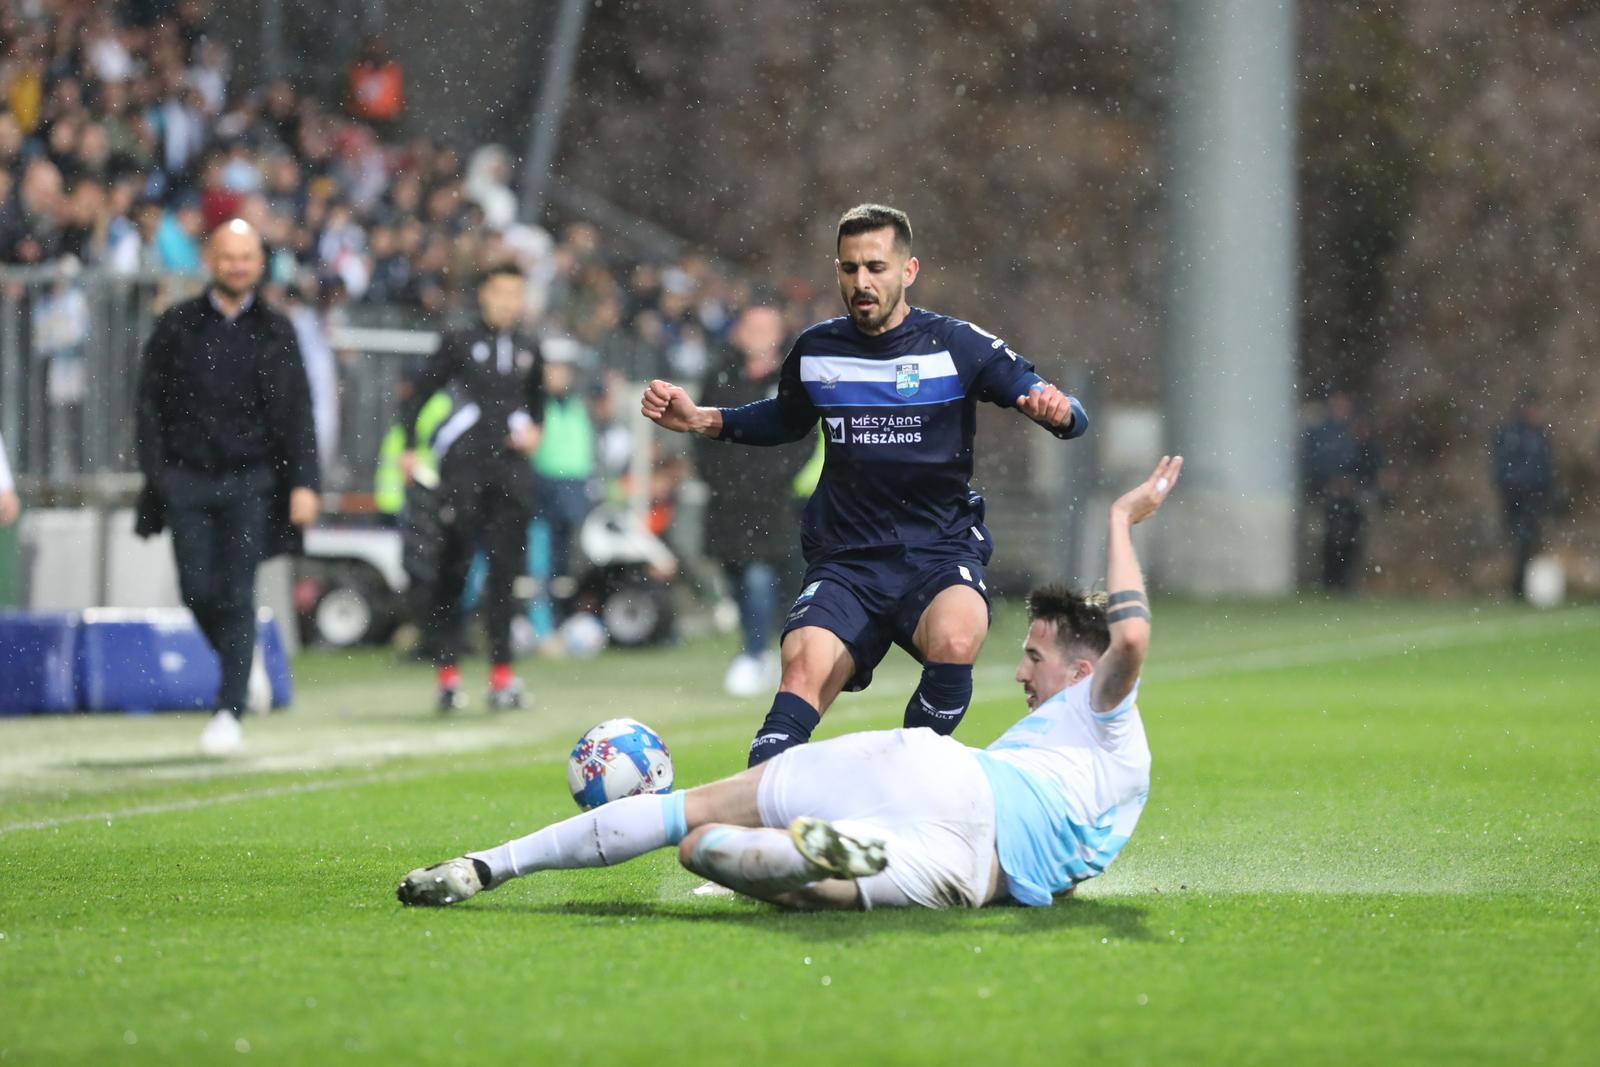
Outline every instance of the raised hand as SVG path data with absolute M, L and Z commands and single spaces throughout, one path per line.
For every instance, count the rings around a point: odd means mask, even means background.
M 1183 464 L 1182 456 L 1163 456 L 1153 472 L 1143 483 L 1119 497 L 1112 506 L 1112 511 L 1126 516 L 1130 524 L 1137 524 L 1155 513 L 1177 483 Z

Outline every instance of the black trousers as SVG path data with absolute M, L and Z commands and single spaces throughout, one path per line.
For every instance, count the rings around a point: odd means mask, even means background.
M 1525 598 L 1525 577 L 1528 564 L 1539 550 L 1541 543 L 1541 524 L 1542 500 L 1507 493 L 1503 498 L 1506 526 L 1512 542 L 1513 554 L 1513 564 L 1511 592 L 1517 599 Z
M 273 479 L 269 468 L 263 467 L 235 473 L 213 475 L 174 467 L 163 471 L 160 485 L 172 536 L 182 598 L 221 661 L 221 685 L 217 707 L 239 714 L 246 709 L 249 679 L 256 639 L 255 600 L 256 570 L 265 553 Z
M 472 560 L 480 546 L 488 558 L 488 573 L 481 604 L 493 664 L 512 661 L 511 624 L 518 603 L 517 582 L 526 576 L 528 527 L 533 513 L 534 495 L 533 472 L 527 458 L 511 453 L 482 457 L 451 452 L 446 455 L 440 470 L 441 509 L 439 513 L 441 540 L 433 602 L 431 637 L 440 666 L 455 666 L 463 647 L 461 599 Z
M 1331 591 L 1348 591 L 1354 587 L 1361 555 L 1364 520 L 1359 501 L 1344 496 L 1328 496 L 1324 502 L 1323 558 L 1323 586 Z

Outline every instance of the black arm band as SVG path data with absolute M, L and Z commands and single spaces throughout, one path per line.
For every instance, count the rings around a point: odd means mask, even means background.
M 1138 618 L 1142 618 L 1148 622 L 1152 620 L 1150 613 L 1143 605 L 1131 604 L 1130 605 L 1110 610 L 1106 617 L 1108 624 L 1114 624 Z
M 1144 593 L 1136 590 L 1125 590 L 1109 594 L 1107 602 L 1108 609 L 1115 608 L 1121 604 L 1134 603 L 1148 606 L 1148 602 Z

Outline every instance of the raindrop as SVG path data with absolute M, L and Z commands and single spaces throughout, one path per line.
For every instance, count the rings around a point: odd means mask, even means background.
M 820 984 L 823 986 L 830 986 L 832 981 L 831 976 L 824 975 L 821 979 Z

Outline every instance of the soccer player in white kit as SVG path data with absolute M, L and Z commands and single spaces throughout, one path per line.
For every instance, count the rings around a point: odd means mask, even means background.
M 1147 480 L 1115 501 L 1109 513 L 1107 593 L 1088 597 L 1047 585 L 1029 596 L 1030 627 L 1017 673 L 1030 712 L 986 749 L 975 749 L 926 728 L 855 733 L 794 748 L 730 778 L 679 793 L 626 797 L 496 847 L 410 872 L 396 893 L 405 905 L 450 905 L 534 871 L 612 865 L 675 844 L 684 867 L 739 893 L 796 908 L 977 907 L 997 902 L 1041 906 L 1104 871 L 1130 835 L 1144 807 L 1151 760 L 1135 696 L 1152 625 L 1130 528 L 1155 514 L 1178 480 L 1183 458 L 1164 457 Z

